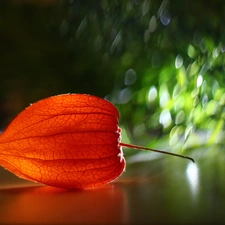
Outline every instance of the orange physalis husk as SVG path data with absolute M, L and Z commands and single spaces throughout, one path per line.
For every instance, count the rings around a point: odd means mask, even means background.
M 121 143 L 120 128 L 118 127 L 119 115 L 117 108 L 110 102 L 101 98 L 84 94 L 65 94 L 47 98 L 37 102 L 27 108 L 16 117 L 0 137 L 0 165 L 22 178 L 33 181 L 40 182 L 47 185 L 63 188 L 71 189 L 75 188 L 80 189 L 95 187 L 105 184 L 117 178 L 125 170 L 125 161 L 122 150 L 122 146 L 148 150 L 152 149 Z M 170 154 L 174 154 L 156 150 L 152 150 Z M 182 157 L 192 159 L 188 157 L 180 156 Z

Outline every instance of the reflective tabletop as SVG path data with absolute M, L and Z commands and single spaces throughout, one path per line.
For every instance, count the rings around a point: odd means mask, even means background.
M 212 152 L 206 155 L 197 156 L 195 164 L 187 160 L 183 160 L 175 157 L 165 156 L 152 160 L 148 160 L 148 154 L 145 155 L 146 160 L 134 161 L 128 159 L 128 166 L 122 176 L 110 184 L 93 189 L 81 190 L 67 190 L 46 186 L 36 183 L 29 182 L 18 178 L 1 168 L 0 173 L 0 224 L 104 224 L 195 224 L 225 223 L 224 213 L 225 205 L 225 187 L 224 176 L 225 172 L 224 157 Z

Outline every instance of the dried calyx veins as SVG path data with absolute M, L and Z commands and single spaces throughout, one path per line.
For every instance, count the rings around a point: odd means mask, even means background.
M 147 148 L 121 143 L 120 138 L 121 129 L 118 128 L 119 114 L 117 109 L 113 104 L 106 100 L 94 96 L 83 94 L 67 94 L 50 97 L 35 103 L 20 113 L 10 124 L 0 137 L 0 165 L 22 178 L 29 180 L 43 183 L 47 185 L 64 188 L 71 189 L 75 188 L 80 189 L 95 187 L 105 184 L 117 178 L 125 169 L 125 161 L 122 150 L 122 146 L 146 150 L 153 150 Z M 180 156 L 186 158 L 193 160 L 190 157 Z

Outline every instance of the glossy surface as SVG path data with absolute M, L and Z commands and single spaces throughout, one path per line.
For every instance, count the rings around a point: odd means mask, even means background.
M 64 224 L 152 224 L 216 224 L 225 222 L 224 212 L 225 198 L 225 184 L 224 180 L 225 168 L 223 165 L 223 158 L 216 155 L 212 157 L 195 157 L 197 162 L 195 164 L 178 158 L 167 156 L 154 160 L 130 164 L 128 159 L 128 164 L 127 171 L 117 180 L 107 185 L 98 188 L 90 189 L 83 191 L 72 191 L 49 187 L 31 183 L 21 180 L 5 171 L 0 169 L 0 179 L 1 183 L 0 198 L 0 223 L 7 224 L 17 223 L 22 224 L 55 224 L 59 223 Z M 146 154 L 147 160 L 151 154 Z

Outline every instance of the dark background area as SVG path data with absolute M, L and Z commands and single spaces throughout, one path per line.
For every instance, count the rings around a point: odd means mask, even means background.
M 220 1 L 142 1 L 138 0 L 130 1 L 71 1 L 28 1 L 13 0 L 9 1 L 1 1 L 0 14 L 0 28 L 1 32 L 0 41 L 1 54 L 0 65 L 0 100 L 1 104 L 0 113 L 1 122 L 0 126 L 2 131 L 16 115 L 31 103 L 46 97 L 63 93 L 86 93 L 104 97 L 116 104 L 121 114 L 121 126 L 125 129 L 124 133 L 131 141 L 139 144 L 150 145 L 164 139 L 174 148 L 179 150 L 185 145 L 194 145 L 189 138 L 199 132 L 209 134 L 213 137 L 205 144 L 209 145 L 216 142 L 223 143 L 219 135 L 223 130 L 223 117 L 225 100 L 224 89 L 224 25 L 224 4 Z

